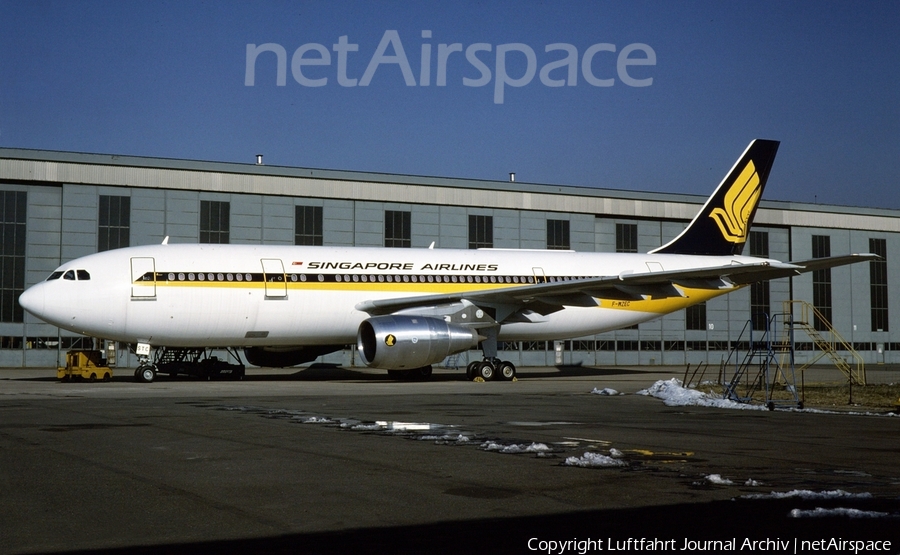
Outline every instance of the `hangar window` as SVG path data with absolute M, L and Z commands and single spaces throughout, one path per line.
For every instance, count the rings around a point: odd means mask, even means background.
M 616 223 L 616 252 L 621 253 L 638 253 L 638 233 L 637 224 L 627 223 Z
M 567 220 L 552 220 L 547 220 L 547 249 L 552 250 L 570 250 L 570 222 Z
M 100 195 L 99 201 L 98 234 L 98 252 L 119 248 L 130 246 L 130 197 L 120 196 Z
M 469 215 L 469 236 L 468 245 L 469 249 L 488 248 L 493 248 L 493 220 L 492 216 L 478 215 Z
M 323 245 L 323 208 L 320 206 L 295 206 L 295 245 L 319 246 Z
M 2 279 L 0 286 L 0 322 L 21 323 L 24 318 L 24 312 L 18 302 L 18 298 L 25 290 L 26 224 L 27 193 L 23 191 L 0 191 L 0 264 Z
M 690 306 L 685 309 L 685 329 L 690 330 L 705 330 L 707 325 L 706 308 L 706 302 L 702 302 L 697 304 Z
M 200 201 L 200 218 L 199 241 L 201 243 L 226 244 L 230 242 L 230 203 L 222 201 Z
M 411 212 L 407 211 L 397 211 L 387 210 L 384 216 L 384 246 L 394 248 L 411 248 Z
M 813 270 L 813 304 L 818 313 L 814 315 L 814 326 L 817 331 L 827 331 L 832 319 L 832 292 L 831 273 L 830 269 Z M 812 258 L 822 258 L 831 256 L 830 249 L 830 236 L 812 235 Z
M 770 286 L 769 281 L 761 281 L 750 284 L 750 311 L 753 330 L 767 330 L 767 319 L 772 313 L 770 303 Z M 768 258 L 769 256 L 769 237 L 768 232 L 756 231 L 751 231 L 749 235 L 749 240 L 750 256 Z
M 881 258 L 870 261 L 870 289 L 871 311 L 871 331 L 876 332 L 881 331 L 885 332 L 889 331 L 888 322 L 888 288 L 886 239 L 869 238 L 869 252 L 876 254 Z

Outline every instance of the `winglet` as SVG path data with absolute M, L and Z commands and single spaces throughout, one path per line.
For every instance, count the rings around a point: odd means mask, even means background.
M 751 143 L 687 228 L 671 242 L 649 252 L 671 254 L 720 255 L 739 255 L 742 251 L 780 143 L 777 141 L 758 139 Z

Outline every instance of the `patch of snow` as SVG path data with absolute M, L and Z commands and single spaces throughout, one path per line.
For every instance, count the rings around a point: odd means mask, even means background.
M 733 485 L 733 481 L 723 477 L 719 474 L 711 474 L 704 477 L 710 483 L 718 485 Z
M 812 510 L 794 509 L 788 515 L 793 518 L 815 518 L 826 517 L 843 516 L 851 518 L 886 518 L 895 516 L 887 513 L 876 511 L 865 511 L 853 508 L 838 508 L 828 509 L 820 507 Z
M 303 423 L 318 424 L 330 424 L 335 423 L 335 421 L 325 417 L 310 416 L 312 417 L 301 418 L 297 417 L 299 421 Z
M 595 388 L 590 392 L 593 394 L 605 396 L 615 396 L 621 394 L 617 390 L 610 388 L 605 388 L 601 390 L 596 388 Z
M 509 454 L 534 453 L 546 453 L 552 450 L 546 444 L 540 443 L 531 443 L 530 445 L 512 444 L 505 445 L 494 441 L 487 441 L 482 443 L 481 448 L 487 451 L 495 451 L 500 453 Z
M 842 490 L 832 490 L 817 492 L 809 490 L 793 490 L 786 492 L 772 492 L 768 494 L 750 494 L 742 496 L 742 498 L 749 499 L 779 499 L 798 498 L 806 500 L 819 499 L 867 499 L 872 497 L 872 494 L 867 492 L 859 493 L 852 493 Z
M 563 464 L 567 466 L 575 466 L 585 468 L 623 467 L 627 464 L 622 460 L 598 453 L 589 452 L 585 452 L 582 457 L 567 457 Z
M 652 396 L 663 400 L 667 406 L 699 406 L 747 410 L 767 410 L 765 406 L 739 403 L 692 389 L 683 387 L 680 380 L 673 378 L 669 380 L 659 380 L 648 388 L 637 392 L 638 395 Z
M 466 444 L 472 442 L 472 438 L 462 433 L 456 434 L 445 434 L 443 435 L 427 434 L 416 435 L 412 438 L 422 441 L 433 441 L 437 444 L 449 445 L 450 444 Z

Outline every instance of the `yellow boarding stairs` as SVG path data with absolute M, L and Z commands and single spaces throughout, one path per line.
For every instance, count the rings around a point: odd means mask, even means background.
M 785 320 L 784 333 L 782 344 L 793 344 L 793 329 L 801 329 L 806 332 L 818 351 L 810 360 L 798 369 L 801 373 L 827 355 L 835 365 L 847 378 L 854 385 L 866 385 L 865 363 L 862 357 L 848 342 L 844 340 L 827 319 L 808 302 L 800 300 L 788 300 L 783 302 L 783 312 Z M 848 362 L 838 351 L 846 351 L 853 360 L 853 364 Z M 815 324 L 817 320 L 825 330 L 817 330 Z M 798 312 L 795 316 L 795 308 Z

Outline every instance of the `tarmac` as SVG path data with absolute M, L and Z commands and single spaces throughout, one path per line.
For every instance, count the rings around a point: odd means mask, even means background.
M 243 381 L 207 381 L 161 377 L 151 384 L 135 383 L 130 369 L 118 369 L 111 383 L 59 382 L 53 369 L 0 370 L 0 553 L 443 553 L 582 553 L 606 551 L 750 551 L 805 553 L 827 551 L 813 541 L 856 542 L 837 552 L 900 553 L 900 417 L 855 411 L 742 410 L 699 406 L 668 406 L 659 398 L 635 394 L 660 380 L 683 379 L 684 367 L 589 368 L 522 368 L 517 382 L 469 382 L 462 373 L 438 368 L 430 382 L 394 381 L 381 371 L 314 366 L 287 370 L 249 369 Z M 894 382 L 897 370 L 869 371 L 869 381 Z

